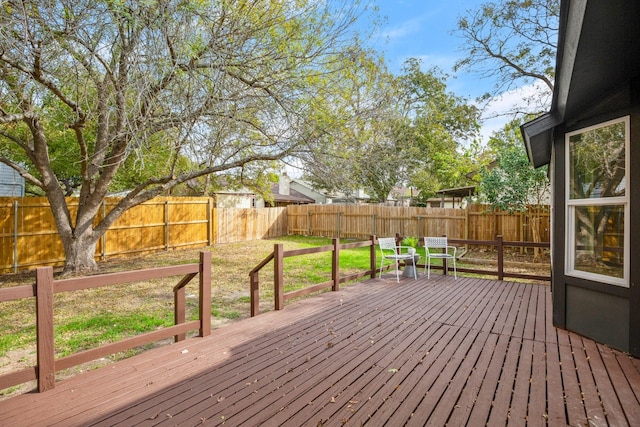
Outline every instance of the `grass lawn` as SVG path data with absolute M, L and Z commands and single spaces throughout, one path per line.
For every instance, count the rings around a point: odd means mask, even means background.
M 55 349 L 56 357 L 61 357 L 131 336 L 173 324 L 173 287 L 181 277 L 173 277 L 145 282 L 124 284 L 55 295 L 54 300 Z M 144 256 L 110 260 L 100 263 L 100 273 L 107 273 L 198 262 L 200 250 L 212 252 L 212 325 L 216 327 L 250 316 L 249 271 L 272 252 L 275 244 L 282 243 L 285 250 L 327 245 L 332 241 L 326 238 L 289 236 L 276 239 L 217 245 L 203 249 L 171 251 Z M 35 300 L 31 298 L 2 304 L 0 311 L 0 374 L 36 364 Z M 284 270 L 285 292 L 331 280 L 331 252 L 322 253 L 286 258 Z M 367 270 L 369 266 L 369 247 L 341 251 L 340 269 L 342 274 Z M 273 310 L 273 263 L 269 263 L 260 273 L 260 289 L 261 311 Z M 34 283 L 35 272 L 1 276 L 0 288 Z M 187 319 L 197 319 L 198 294 L 197 279 L 187 286 Z M 149 346 L 110 356 L 107 360 L 97 361 L 92 367 L 135 354 L 153 346 Z M 0 391 L 1 396 L 12 390 Z

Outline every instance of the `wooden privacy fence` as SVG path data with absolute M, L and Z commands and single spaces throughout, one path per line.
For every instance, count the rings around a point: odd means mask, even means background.
M 452 238 L 471 240 L 493 240 L 499 234 L 509 241 L 535 241 L 531 230 L 534 223 L 539 226 L 541 242 L 549 242 L 549 215 L 547 207 L 532 207 L 528 212 L 512 214 L 491 210 L 485 205 L 472 205 L 466 209 L 440 208 L 394 207 L 371 205 L 291 205 L 287 207 L 254 209 L 214 208 L 212 199 L 204 197 L 159 197 L 126 211 L 97 243 L 95 257 L 100 260 L 132 253 L 147 253 L 182 248 L 197 248 L 222 243 L 230 243 L 289 235 L 305 235 L 366 240 L 372 235 L 393 236 L 397 233 L 406 236 L 448 235 Z M 24 198 L 0 198 L 0 273 L 14 272 L 45 265 L 59 266 L 64 263 L 64 251 L 46 198 L 28 197 Z M 104 200 L 100 216 L 105 216 L 118 201 L 117 197 Z M 77 199 L 70 198 L 69 202 L 72 218 L 77 210 Z
M 159 197 L 130 209 L 114 223 L 98 242 L 95 255 L 96 259 L 105 259 L 112 256 L 134 253 L 152 252 L 183 247 L 202 247 L 211 244 L 211 234 L 210 230 L 212 203 L 208 198 L 191 198 Z M 44 265 L 61 265 L 64 261 L 64 250 L 47 199 L 42 197 L 30 197 L 26 198 L 0 198 L 0 272 L 16 271 Z M 111 210 L 120 199 L 108 198 L 104 200 L 97 221 Z M 78 205 L 78 198 L 68 198 L 71 218 L 75 216 Z
M 39 392 L 55 388 L 55 372 L 112 354 L 171 337 L 177 342 L 185 339 L 187 331 L 198 330 L 200 338 L 209 335 L 211 330 L 211 252 L 200 252 L 200 263 L 75 278 L 54 280 L 52 267 L 41 267 L 36 270 L 36 281 L 34 285 L 29 285 L 0 289 L 0 303 L 26 298 L 35 298 L 37 350 L 37 365 L 7 374 L 0 375 L 0 390 L 19 384 L 37 379 Z M 138 335 L 78 353 L 55 359 L 54 324 L 54 294 L 148 280 L 171 276 L 183 276 L 173 288 L 174 298 L 174 326 L 169 327 Z M 186 322 L 186 308 L 185 287 L 194 277 L 199 275 L 199 288 L 198 319 Z
M 547 206 L 531 206 L 527 212 L 511 213 L 492 210 L 486 205 L 471 205 L 466 209 L 413 207 L 393 207 L 373 205 L 329 205 L 291 205 L 287 210 L 289 234 L 346 238 L 367 239 L 370 235 L 393 236 L 397 233 L 404 236 L 435 236 L 446 235 L 451 238 L 470 240 L 493 240 L 499 235 L 510 241 L 535 241 L 532 229 L 534 224 L 540 231 L 540 242 L 550 242 L 549 212 Z
M 228 243 L 287 235 L 286 208 L 242 209 L 215 209 L 211 198 L 199 197 L 157 197 L 124 213 L 97 243 L 95 257 L 101 260 L 126 254 L 165 251 L 180 248 L 198 248 L 220 243 Z M 43 197 L 0 198 L 0 273 L 14 272 L 45 265 L 59 266 L 64 263 L 64 252 L 47 199 Z M 119 198 L 107 198 L 103 203 L 98 220 L 108 213 L 118 203 Z M 78 198 L 70 198 L 68 201 L 73 218 L 77 210 Z

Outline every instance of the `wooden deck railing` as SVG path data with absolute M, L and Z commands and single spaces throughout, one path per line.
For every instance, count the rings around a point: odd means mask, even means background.
M 55 372 L 102 357 L 173 336 L 176 341 L 185 340 L 186 332 L 199 329 L 199 337 L 210 335 L 211 329 L 211 252 L 201 252 L 199 263 L 100 275 L 54 280 L 52 267 L 41 267 L 36 270 L 36 283 L 29 285 L 0 289 L 0 303 L 26 298 L 35 297 L 36 306 L 37 348 L 37 365 L 0 376 L 0 390 L 37 379 L 39 392 L 55 388 Z M 174 298 L 174 326 L 146 333 L 57 359 L 54 352 L 54 319 L 53 296 L 57 293 L 81 290 L 166 277 L 184 276 L 173 288 Z M 199 275 L 199 320 L 185 322 L 185 286 L 197 275 Z
M 339 290 L 339 284 L 367 276 L 374 278 L 378 270 L 376 266 L 376 236 L 371 236 L 371 240 L 341 244 L 337 238 L 332 239 L 332 244 L 318 247 L 300 249 L 284 251 L 282 244 L 274 244 L 274 252 L 270 254 L 249 273 L 250 281 L 251 316 L 259 315 L 259 271 L 271 261 L 274 260 L 274 310 L 283 310 L 285 301 L 331 287 L 333 291 Z M 332 251 L 332 267 L 331 280 L 306 288 L 284 293 L 284 258 L 314 254 Z M 364 272 L 353 273 L 340 277 L 339 264 L 340 251 L 344 249 L 351 249 L 370 246 L 370 269 Z
M 269 262 L 274 261 L 274 310 L 283 310 L 285 301 L 332 287 L 333 292 L 339 290 L 339 284 L 367 276 L 374 278 L 380 270 L 377 266 L 376 255 L 377 236 L 371 236 L 370 240 L 352 243 L 340 244 L 337 238 L 332 239 L 332 244 L 318 247 L 284 251 L 282 244 L 274 244 L 274 252 L 270 254 L 249 273 L 250 281 L 250 309 L 252 317 L 259 314 L 259 273 Z M 332 269 L 331 280 L 298 290 L 284 293 L 284 258 L 295 256 L 300 256 L 324 252 L 332 252 Z M 504 247 L 529 247 L 550 248 L 550 243 L 504 241 L 502 236 L 497 236 L 496 240 L 477 240 L 449 239 L 449 244 L 495 246 L 497 255 L 497 270 L 491 270 L 464 268 L 457 267 L 457 272 L 497 276 L 498 280 L 506 278 L 517 278 L 550 281 L 550 275 L 539 275 L 507 272 L 504 268 Z M 340 250 L 370 246 L 370 269 L 364 272 L 354 273 L 340 277 L 339 268 L 339 262 Z M 432 265 L 431 268 L 442 270 L 445 275 L 451 270 L 445 258 L 442 265 Z M 416 264 L 416 267 L 424 267 L 424 264 Z M 392 265 L 387 265 L 384 269 L 389 269 Z
M 496 248 L 497 260 L 497 270 L 489 270 L 465 268 L 457 268 L 457 272 L 463 272 L 475 274 L 490 275 L 497 276 L 498 281 L 506 278 L 512 278 L 529 279 L 545 281 L 551 281 L 551 275 L 536 275 L 532 274 L 508 272 L 504 270 L 504 247 L 511 247 L 536 248 L 550 248 L 550 242 L 530 242 L 504 241 L 502 236 L 498 235 L 495 240 L 476 240 L 448 239 L 449 244 L 493 246 Z M 444 260 L 443 266 L 433 266 L 430 268 L 445 269 L 444 275 L 450 270 L 447 266 L 446 260 Z

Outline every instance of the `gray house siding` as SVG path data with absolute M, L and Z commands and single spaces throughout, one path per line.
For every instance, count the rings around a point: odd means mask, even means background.
M 561 126 L 556 128 L 552 158 L 554 206 L 553 215 L 554 231 L 552 239 L 553 269 L 552 287 L 555 325 L 572 331 L 640 357 L 640 263 L 637 258 L 640 253 L 640 193 L 636 183 L 640 183 L 640 169 L 633 159 L 640 159 L 640 100 L 630 92 L 626 93 L 630 96 L 617 98 L 626 100 L 626 105 L 617 105 L 613 111 L 602 113 L 600 104 L 592 106 L 601 113 L 576 122 L 569 128 Z M 631 117 L 630 124 L 631 131 L 629 153 L 631 160 L 631 166 L 628 172 L 630 195 L 629 205 L 630 225 L 630 254 L 629 287 L 622 287 L 576 277 L 565 274 L 566 260 L 565 256 L 567 247 L 572 242 L 567 242 L 564 226 L 566 222 L 565 133 L 627 115 Z
M 3 163 L 0 163 L 0 197 L 24 197 L 25 183 L 24 178 L 16 171 Z
M 537 167 L 549 163 L 553 189 L 552 230 L 552 288 L 554 325 L 574 331 L 603 343 L 640 357 L 640 162 L 640 38 L 640 4 L 637 0 L 579 1 L 561 0 L 560 27 L 553 102 L 548 113 L 520 127 L 531 163 Z M 598 269 L 576 269 L 575 259 L 578 243 L 577 232 L 603 236 L 605 231 L 585 228 L 576 231 L 575 214 L 577 205 L 599 208 L 607 203 L 591 202 L 599 197 L 569 199 L 566 186 L 571 174 L 567 159 L 566 137 L 614 121 L 629 123 L 626 138 L 625 194 L 612 203 L 624 208 L 624 222 L 613 224 L 617 229 L 612 247 L 623 250 L 624 259 L 622 277 L 598 275 Z M 604 142 L 601 150 L 607 150 Z M 622 236 L 625 244 L 620 245 Z

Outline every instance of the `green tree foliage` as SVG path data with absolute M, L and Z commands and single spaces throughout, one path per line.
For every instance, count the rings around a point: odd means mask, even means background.
M 401 146 L 394 132 L 402 118 L 398 110 L 398 91 L 396 78 L 386 71 L 381 58 L 369 51 L 354 51 L 352 56 L 353 66 L 340 71 L 341 78 L 333 87 L 332 93 L 321 100 L 316 99 L 314 117 L 316 124 L 313 147 L 304 158 L 306 176 L 317 188 L 342 192 L 347 198 L 354 197 L 358 189 L 363 189 L 371 196 L 373 201 L 385 201 L 392 188 L 406 176 Z
M 438 69 L 432 69 L 426 72 L 422 71 L 420 60 L 411 59 L 405 63 L 404 73 L 401 78 L 406 121 L 402 129 L 401 139 L 406 149 L 404 156 L 408 166 L 408 184 L 419 190 L 421 198 L 425 200 L 434 195 L 438 189 L 468 185 L 467 174 L 473 170 L 473 161 L 471 157 L 471 148 L 479 130 L 479 110 L 474 106 L 469 104 L 466 100 L 446 91 L 445 77 Z
M 507 211 L 526 211 L 529 204 L 538 205 L 544 203 L 549 193 L 549 183 L 546 166 L 536 169 L 529 163 L 521 138 L 519 129 L 520 121 L 515 120 L 507 124 L 503 129 L 492 136 L 489 142 L 489 150 L 496 155 L 496 166 L 484 169 L 481 174 L 480 194 L 494 207 Z
M 309 172 L 308 178 L 319 188 L 340 191 L 348 195 L 361 188 L 371 196 L 371 202 L 385 202 L 395 186 L 411 185 L 426 199 L 442 187 L 466 183 L 466 173 L 471 170 L 472 159 L 464 149 L 464 144 L 474 140 L 478 130 L 478 110 L 464 100 L 446 91 L 445 76 L 437 69 L 422 71 L 419 59 L 408 59 L 400 77 L 387 72 L 381 62 L 371 55 L 362 55 L 358 64 L 357 73 L 345 76 L 338 91 L 327 109 L 331 114 L 323 115 L 322 124 L 330 117 L 339 117 L 340 125 L 323 134 L 323 141 L 307 160 L 305 169 Z
M 350 28 L 362 11 L 358 2 L 344 1 L 320 2 L 308 0 L 221 1 L 207 0 L 94 0 L 31 2 L 7 0 L 0 7 L 0 161 L 19 171 L 28 182 L 47 196 L 66 255 L 65 271 L 95 270 L 95 243 L 124 211 L 184 183 L 196 183 L 209 174 L 223 174 L 247 182 L 263 180 L 265 165 L 296 153 L 307 145 L 314 99 L 333 85 L 337 71 L 352 66 L 351 55 L 358 43 Z M 104 218 L 98 219 L 101 203 L 109 190 L 129 189 L 128 193 Z M 73 216 L 64 197 L 75 189 L 79 195 L 79 208 Z
M 532 204 L 537 207 L 529 212 L 529 224 L 534 242 L 541 242 L 540 215 L 542 205 L 548 203 L 550 184 L 547 174 L 547 166 L 535 169 L 529 162 L 521 138 L 519 129 L 520 121 L 515 120 L 505 125 L 502 131 L 493 134 L 489 142 L 489 148 L 496 157 L 496 165 L 482 170 L 479 191 L 480 195 L 493 207 L 509 212 L 527 212 Z M 534 262 L 540 255 L 540 248 L 534 248 Z

